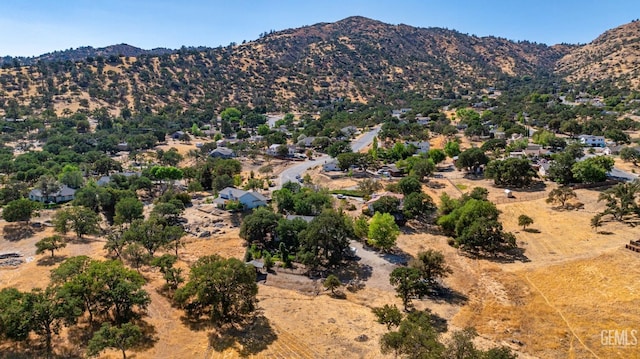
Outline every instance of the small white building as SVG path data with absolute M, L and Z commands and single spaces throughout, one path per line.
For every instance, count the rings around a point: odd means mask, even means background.
M 605 147 L 605 140 L 604 136 L 585 135 L 581 135 L 577 137 L 579 138 L 581 144 L 585 146 L 596 147 Z

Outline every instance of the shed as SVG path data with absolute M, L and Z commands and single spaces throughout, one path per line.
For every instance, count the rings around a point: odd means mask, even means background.
M 256 260 L 252 260 L 244 264 L 253 266 L 258 273 L 263 271 L 264 267 L 264 263 L 260 261 Z

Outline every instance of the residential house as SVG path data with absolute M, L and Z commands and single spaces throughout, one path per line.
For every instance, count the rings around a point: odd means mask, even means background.
M 295 215 L 286 215 L 285 219 L 292 221 L 290 220 L 299 219 L 303 220 L 308 223 L 309 223 L 315 219 L 316 217 L 317 216 L 313 216 Z
M 289 146 L 281 144 L 274 144 L 270 146 L 269 146 L 267 150 L 267 154 L 273 156 L 277 156 L 279 155 L 280 147 L 283 146 L 287 146 L 287 155 L 290 156 L 294 156 L 296 153 L 296 147 L 294 146 Z
M 313 147 L 313 143 L 316 138 L 315 136 L 310 136 L 301 139 L 297 142 L 297 146 L 303 148 L 309 148 Z
M 128 151 L 130 148 L 127 142 L 121 142 L 116 145 L 117 150 L 120 151 Z
M 412 145 L 416 147 L 417 148 L 416 153 L 420 154 L 422 153 L 426 153 L 430 150 L 430 145 L 428 141 L 408 141 L 404 143 L 406 144 L 404 145 Z
M 506 134 L 504 131 L 500 131 L 495 129 L 489 131 L 490 135 L 491 137 L 491 135 L 496 139 L 506 139 Z
M 604 136 L 601 136 L 587 135 L 584 134 L 577 137 L 579 138 L 581 144 L 585 146 L 596 147 L 605 147 L 605 140 Z
M 216 141 L 217 148 L 218 147 L 227 147 L 241 143 L 245 142 L 244 141 L 240 139 L 230 139 L 224 138 L 226 139 L 221 139 Z
M 337 161 L 334 159 L 330 160 L 330 161 L 323 164 L 323 171 L 325 172 L 342 171 L 338 165 Z
M 218 132 L 218 131 L 211 129 L 203 129 L 205 130 L 201 130 L 202 135 L 207 137 L 211 137 L 215 136 Z
M 75 194 L 76 190 L 69 187 L 63 184 L 58 191 L 49 194 L 45 196 L 40 189 L 32 189 L 29 193 L 29 200 L 36 201 L 44 203 L 61 203 L 71 201 L 75 199 Z
M 539 156 L 543 154 L 547 153 L 547 151 L 543 149 L 541 145 L 533 144 L 528 144 L 526 148 L 522 151 L 528 156 Z
M 230 201 L 237 201 L 241 203 L 245 209 L 251 209 L 262 206 L 266 206 L 268 201 L 266 197 L 265 197 L 259 193 L 251 191 L 246 191 L 232 187 L 227 187 L 219 192 L 219 197 L 212 201 L 220 208 L 225 208 L 226 204 Z
M 402 108 L 398 110 L 392 110 L 392 117 L 395 117 L 399 119 L 401 116 L 411 111 L 413 109 L 409 108 Z
M 385 193 L 378 194 L 374 194 L 370 200 L 365 203 L 365 205 L 371 213 L 372 211 L 373 213 L 373 204 L 379 200 L 383 197 L 392 197 L 396 198 L 400 200 L 400 207 L 398 208 L 401 208 L 403 203 L 404 197 L 402 194 L 400 194 L 392 192 L 383 192 Z
M 214 158 L 220 158 L 227 159 L 235 157 L 235 153 L 232 149 L 225 147 L 217 147 L 216 149 L 212 150 L 208 155 Z
M 185 132 L 183 131 L 176 131 L 171 135 L 172 139 L 176 140 L 180 140 L 185 134 Z
M 139 172 L 120 172 L 107 176 L 103 176 L 97 180 L 96 184 L 99 186 L 104 186 L 110 183 L 112 179 L 113 176 L 118 176 L 116 175 L 127 177 L 135 176 L 139 176 L 142 174 Z
M 356 134 L 358 131 L 357 127 L 353 126 L 346 126 L 340 130 L 343 135 L 347 137 L 350 137 Z
M 431 118 L 427 116 L 417 116 L 416 118 L 416 122 L 420 125 L 424 126 L 428 126 L 431 122 Z
M 546 178 L 549 172 L 549 170 L 551 163 L 550 161 L 543 159 L 541 159 L 536 163 L 532 165 L 532 168 L 537 171 L 538 175 L 542 178 Z

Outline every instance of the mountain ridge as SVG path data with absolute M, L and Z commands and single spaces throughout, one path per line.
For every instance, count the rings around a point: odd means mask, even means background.
M 177 50 L 166 48 L 156 48 L 147 50 L 123 43 L 96 48 L 91 46 L 85 46 L 64 50 L 59 50 L 30 57 L 20 56 L 4 56 L 0 57 L 0 66 L 7 64 L 15 67 L 16 62 L 21 66 L 26 66 L 35 65 L 40 61 L 46 61 L 50 62 L 61 61 L 82 61 L 89 57 L 94 57 L 101 56 L 105 57 L 112 56 L 132 56 L 136 57 L 142 55 L 162 55 L 176 52 Z
M 182 106 L 223 106 L 241 103 L 270 110 L 308 107 L 340 98 L 363 102 L 384 100 L 400 92 L 414 92 L 424 96 L 452 98 L 470 90 L 489 87 L 508 78 L 560 75 L 569 81 L 581 81 L 580 70 L 587 67 L 590 57 L 576 55 L 586 46 L 562 44 L 550 46 L 526 41 L 514 41 L 492 36 L 480 37 L 442 28 L 420 28 L 403 24 L 393 25 L 355 15 L 333 23 L 322 23 L 268 33 L 253 41 L 214 48 L 183 48 L 158 55 L 144 53 L 134 56 L 114 52 L 138 51 L 128 45 L 112 48 L 111 54 L 99 61 L 97 55 L 74 62 L 42 62 L 25 72 L 18 68 L 6 68 L 0 71 L 0 89 L 6 99 L 0 103 L 6 109 L 9 98 L 36 112 L 49 108 L 58 113 L 65 109 L 108 107 L 115 110 L 127 107 L 157 109 L 170 104 Z M 618 27 L 633 26 L 632 31 L 619 31 L 596 41 L 608 44 L 617 36 L 634 36 L 635 23 Z

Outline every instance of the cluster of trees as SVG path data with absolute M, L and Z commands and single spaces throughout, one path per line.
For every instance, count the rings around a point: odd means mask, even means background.
M 486 351 L 477 348 L 472 340 L 478 335 L 474 328 L 468 328 L 452 333 L 451 338 L 443 343 L 439 338 L 441 332 L 446 331 L 446 324 L 444 327 L 438 324 L 439 317 L 427 311 L 413 311 L 404 315 L 394 306 L 385 305 L 384 307 L 372 309 L 379 323 L 387 325 L 389 332 L 383 335 L 380 341 L 381 351 L 385 354 L 393 353 L 395 357 L 408 358 L 422 358 L 445 359 L 463 358 L 468 359 L 517 359 L 517 354 L 513 353 L 509 348 L 504 346 L 492 348 Z
M 299 218 L 290 220 L 266 207 L 256 209 L 244 219 L 240 229 L 240 236 L 258 251 L 248 251 L 249 256 L 278 259 L 285 265 L 290 265 L 292 260 L 314 267 L 334 267 L 340 264 L 345 257 L 350 239 L 354 237 L 352 220 L 344 213 L 336 211 L 330 208 L 326 208 L 309 222 Z
M 22 292 L 14 288 L 6 288 L 0 291 L 0 337 L 19 342 L 27 341 L 32 334 L 41 338 L 48 358 L 53 351 L 52 342 L 63 327 L 79 327 L 90 332 L 86 343 L 89 355 L 96 355 L 106 348 L 120 349 L 126 359 L 125 350 L 140 345 L 146 336 L 139 323 L 150 301 L 148 293 L 141 287 L 145 284 L 144 278 L 136 272 L 126 268 L 118 261 L 100 261 L 81 256 L 67 259 L 51 272 L 51 284 L 46 288 Z M 99 330 L 95 330 L 97 324 L 102 326 Z
M 521 158 L 508 158 L 504 160 L 493 160 L 488 163 L 485 169 L 485 178 L 492 179 L 497 186 L 504 186 L 520 188 L 530 186 L 537 176 L 535 172 L 532 168 L 529 160 Z
M 256 273 L 254 268 L 235 258 L 225 259 L 216 255 L 200 257 L 191 267 L 189 278 L 185 285 L 178 289 L 174 295 L 175 302 L 185 309 L 188 316 L 196 320 L 205 317 L 215 324 L 238 323 L 242 322 L 253 313 L 256 307 L 256 296 L 258 292 L 256 281 Z
M 618 184 L 613 187 L 606 190 L 599 195 L 598 202 L 603 201 L 606 207 L 604 211 L 595 215 L 592 219 L 591 224 L 596 230 L 602 224 L 604 216 L 609 216 L 614 220 L 627 223 L 631 225 L 635 225 L 640 214 L 640 180 Z
M 501 224 L 498 219 L 500 212 L 493 203 L 487 200 L 487 189 L 476 187 L 469 193 L 456 200 L 449 197 L 446 193 L 441 196 L 440 216 L 437 221 L 446 235 L 453 236 L 455 245 L 466 251 L 473 253 L 495 254 L 516 246 L 515 238 L 512 233 L 504 232 Z
M 449 275 L 452 271 L 445 261 L 444 256 L 441 252 L 429 249 L 429 250 L 418 253 L 417 257 L 411 260 L 408 267 L 400 267 L 393 270 L 390 276 L 390 283 L 395 287 L 398 297 L 402 300 L 405 311 L 410 307 L 412 299 L 421 297 L 427 294 L 438 285 L 437 281 L 444 278 Z
M 359 238 L 367 241 L 369 245 L 385 251 L 393 247 L 400 232 L 399 230 L 398 223 L 403 223 L 407 219 L 413 219 L 415 218 L 424 219 L 428 218 L 435 209 L 435 205 L 431 197 L 422 191 L 422 184 L 416 176 L 411 175 L 401 179 L 397 184 L 392 184 L 387 188 L 403 195 L 403 199 L 393 196 L 382 196 L 371 204 L 371 210 L 367 209 L 364 213 L 373 214 L 370 219 L 365 215 L 361 216 L 355 220 L 354 225 L 355 235 Z M 362 187 L 371 187 L 368 185 Z
M 318 190 L 308 187 L 304 187 L 295 182 L 286 182 L 280 190 L 274 191 L 273 195 L 273 199 L 277 207 L 278 212 L 284 214 L 306 215 L 311 216 L 318 215 L 325 209 L 331 207 L 332 201 L 332 197 L 327 190 L 322 189 Z
M 566 150 L 560 153 L 553 155 L 553 161 L 549 167 L 548 176 L 553 181 L 564 185 L 572 183 L 592 183 L 606 181 L 607 173 L 614 167 L 614 159 L 608 156 L 594 156 L 578 161 L 576 159 L 582 157 L 582 148 L 578 146 L 568 146 Z

